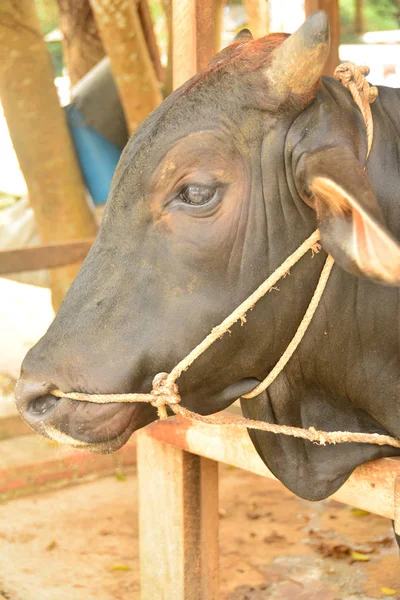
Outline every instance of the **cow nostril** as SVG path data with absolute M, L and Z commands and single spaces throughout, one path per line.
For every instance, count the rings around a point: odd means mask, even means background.
M 58 386 L 42 380 L 41 382 L 35 379 L 22 376 L 17 382 L 15 389 L 16 405 L 22 417 L 31 425 L 42 421 L 52 414 L 59 402 L 58 398 L 48 392 Z
M 58 398 L 50 394 L 46 394 L 37 398 L 30 403 L 29 408 L 29 412 L 36 416 L 41 416 L 49 412 L 54 409 L 57 404 L 59 400 Z

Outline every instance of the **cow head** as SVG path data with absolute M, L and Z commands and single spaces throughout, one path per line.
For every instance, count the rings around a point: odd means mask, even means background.
M 23 417 L 33 428 L 56 440 L 103 451 L 118 449 L 134 431 L 156 418 L 155 408 L 145 404 L 109 404 L 104 406 L 52 397 L 51 389 L 94 393 L 149 392 L 155 373 L 168 371 L 270 274 L 318 225 L 322 228 L 322 244 L 348 272 L 398 284 L 400 271 L 399 249 L 385 227 L 371 187 L 364 172 L 365 136 L 362 121 L 354 126 L 350 118 L 350 99 L 337 120 L 324 100 L 316 101 L 329 48 L 328 22 L 325 13 L 316 13 L 294 35 L 276 34 L 255 41 L 244 35 L 216 56 L 207 68 L 171 95 L 141 126 L 127 145 L 116 172 L 99 235 L 47 334 L 26 355 L 17 389 L 17 405 Z M 280 285 L 280 291 L 268 294 L 248 316 L 246 326 L 237 325 L 202 356 L 177 381 L 184 406 L 203 414 L 219 411 L 253 388 L 278 359 L 302 318 L 325 258 L 322 254 L 304 259 Z

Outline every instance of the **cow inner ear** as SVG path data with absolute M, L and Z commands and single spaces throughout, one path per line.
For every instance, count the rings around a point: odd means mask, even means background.
M 325 250 L 329 252 L 343 269 L 355 275 L 396 286 L 400 286 L 400 246 L 388 230 L 371 184 L 360 163 L 348 148 L 332 148 L 316 153 L 304 159 L 304 175 L 308 193 L 311 193 L 310 204 L 315 208 L 321 233 L 321 243 Z

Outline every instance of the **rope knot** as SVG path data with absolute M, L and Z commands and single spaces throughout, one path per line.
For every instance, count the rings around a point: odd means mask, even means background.
M 368 66 L 358 66 L 351 62 L 346 62 L 337 66 L 334 72 L 333 76 L 342 83 L 345 88 L 348 89 L 361 112 L 365 123 L 367 135 L 367 159 L 372 146 L 373 136 L 373 123 L 371 110 L 369 105 L 374 102 L 378 95 L 378 88 L 370 85 L 365 76 L 369 74 L 370 70 Z
M 350 88 L 350 84 L 353 83 L 358 91 L 363 94 L 364 98 L 370 103 L 373 103 L 379 93 L 375 86 L 371 86 L 366 79 L 366 75 L 370 74 L 370 68 L 367 66 L 358 66 L 351 62 L 346 62 L 341 64 L 335 69 L 334 76 L 339 81 L 348 89 Z
M 372 85 L 367 81 L 365 77 L 370 73 L 370 68 L 367 66 L 360 66 L 355 68 L 355 82 L 358 89 L 364 93 L 367 100 L 371 104 L 375 101 L 378 95 L 378 88 Z
M 157 408 L 159 418 L 163 420 L 167 418 L 166 406 L 174 404 L 179 404 L 181 400 L 177 384 L 174 382 L 168 382 L 168 373 L 160 372 L 154 378 L 152 384 L 152 390 L 151 394 L 153 398 L 151 405 Z

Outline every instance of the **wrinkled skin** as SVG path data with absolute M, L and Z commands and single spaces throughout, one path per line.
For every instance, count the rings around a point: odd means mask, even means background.
M 400 99 L 398 91 L 381 88 L 372 109 L 375 123 L 374 144 L 365 175 L 366 137 L 363 119 L 347 91 L 336 81 L 313 73 L 315 63 L 322 73 L 324 59 L 309 53 L 323 46 L 327 27 L 320 15 L 299 37 L 300 58 L 311 75 L 304 90 L 305 73 L 291 75 L 297 83 L 287 92 L 279 64 L 282 35 L 262 44 L 244 39 L 216 57 L 211 67 L 172 95 L 150 116 L 127 145 L 116 172 L 100 233 L 49 331 L 26 356 L 17 390 L 17 405 L 31 426 L 52 438 L 101 451 L 117 450 L 135 430 L 156 419 L 155 409 L 148 405 L 97 405 L 64 399 L 58 400 L 47 393 L 54 388 L 92 393 L 149 392 L 154 374 L 170 370 L 320 225 L 323 250 L 313 258 L 309 252 L 283 281 L 248 314 L 245 326 L 236 325 L 204 354 L 178 380 L 183 405 L 204 415 L 219 411 L 256 386 L 276 363 L 296 331 L 313 293 L 328 250 L 337 261 L 317 313 L 296 354 L 269 389 L 255 400 L 242 400 L 244 415 L 282 424 L 323 429 L 378 432 L 400 437 L 399 384 L 399 290 L 376 281 L 399 285 L 395 239 L 400 239 L 399 203 Z M 364 444 L 314 445 L 307 441 L 261 432 L 251 432 L 251 437 L 264 462 L 287 487 L 303 498 L 320 499 L 334 493 L 358 464 L 382 456 L 399 455 L 397 449 Z M 192 183 L 217 190 L 211 202 L 193 206 L 182 200 L 180 190 Z M 378 258 L 373 260 L 359 240 L 368 227 L 363 214 L 371 215 L 371 238 Z M 350 197 L 343 213 L 337 209 L 338 187 Z M 257 69 L 245 53 L 260 54 Z M 326 192 L 326 177 L 335 190 Z

